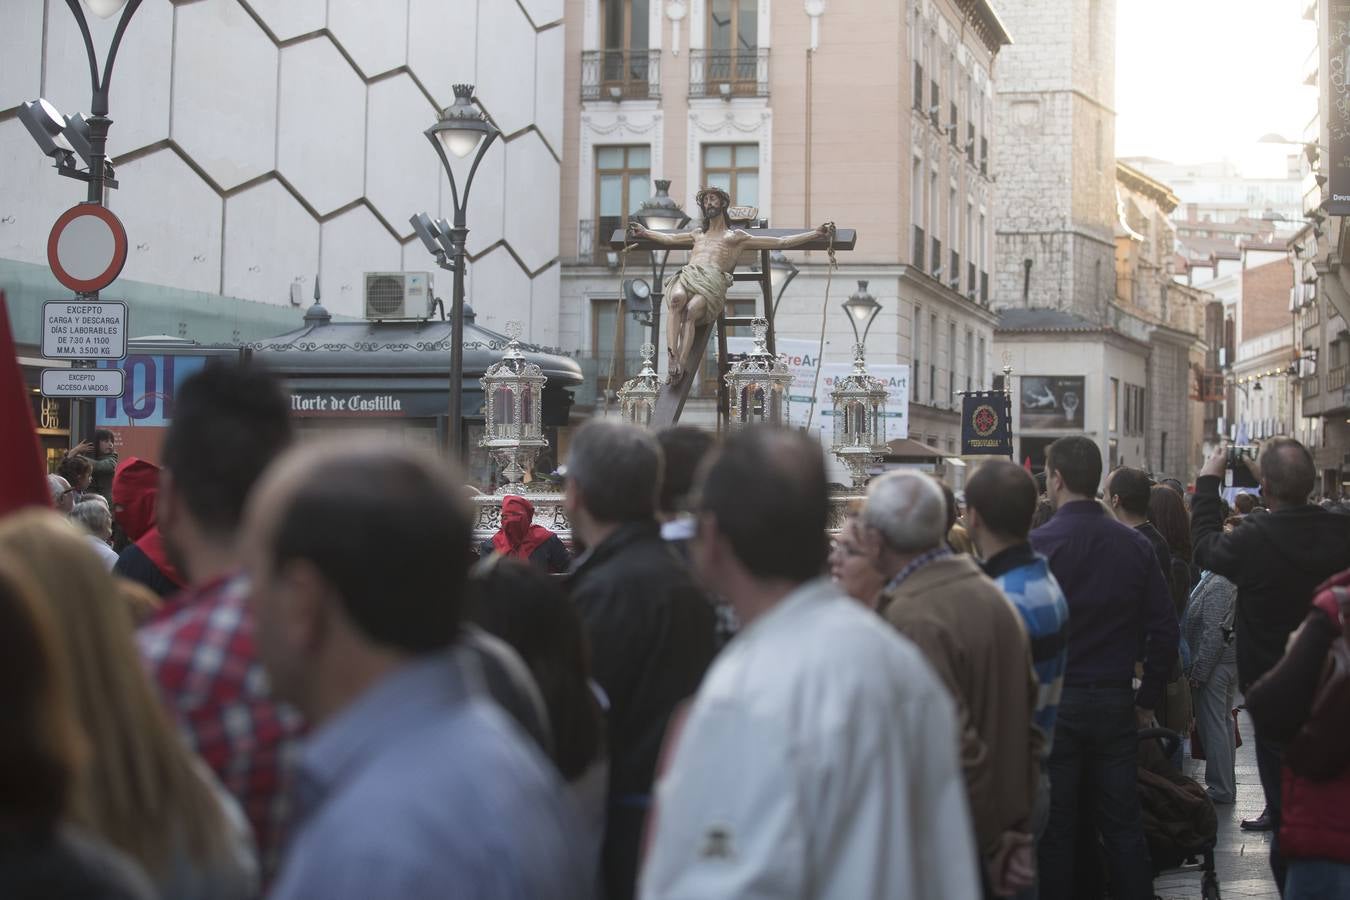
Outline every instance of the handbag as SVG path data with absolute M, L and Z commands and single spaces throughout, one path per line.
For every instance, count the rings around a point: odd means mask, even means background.
M 1309 717 L 1286 748 L 1284 761 L 1295 774 L 1316 781 L 1323 781 L 1339 776 L 1350 763 L 1350 707 L 1350 646 L 1344 636 L 1338 636 L 1330 646 L 1319 685 L 1314 695 Z

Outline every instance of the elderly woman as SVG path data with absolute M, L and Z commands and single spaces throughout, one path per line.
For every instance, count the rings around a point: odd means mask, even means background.
M 86 538 L 104 564 L 107 571 L 111 572 L 118 559 L 118 554 L 112 550 L 109 544 L 112 534 L 112 516 L 108 506 L 101 496 L 94 494 L 95 499 L 84 500 L 76 504 L 70 515 L 71 520 L 88 532 Z

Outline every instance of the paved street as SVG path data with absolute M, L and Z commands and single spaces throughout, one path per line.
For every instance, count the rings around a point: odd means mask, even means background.
M 1237 750 L 1236 772 L 1238 784 L 1238 799 L 1234 806 L 1217 806 L 1219 825 L 1216 861 L 1222 895 L 1225 900 L 1242 900 L 1249 897 L 1258 900 L 1279 900 L 1268 865 L 1269 833 L 1253 833 L 1241 831 L 1240 820 L 1261 814 L 1264 802 L 1256 765 L 1252 723 L 1244 710 L 1240 717 L 1240 729 L 1245 744 Z M 1165 874 L 1155 882 L 1154 892 L 1164 900 L 1187 900 L 1200 897 L 1200 873 L 1195 869 Z M 1204 762 L 1192 761 L 1188 754 L 1185 763 L 1187 774 L 1203 784 Z

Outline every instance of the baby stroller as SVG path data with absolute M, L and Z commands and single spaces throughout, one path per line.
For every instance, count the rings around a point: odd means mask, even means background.
M 1164 871 L 1182 868 L 1196 868 L 1201 874 L 1201 897 L 1205 900 L 1220 900 L 1221 896 L 1215 867 L 1214 852 L 1217 834 L 1217 818 L 1213 805 L 1200 784 L 1176 770 L 1169 761 L 1181 745 L 1182 735 L 1165 728 L 1148 728 L 1139 732 L 1138 787 L 1145 834 L 1155 877 Z

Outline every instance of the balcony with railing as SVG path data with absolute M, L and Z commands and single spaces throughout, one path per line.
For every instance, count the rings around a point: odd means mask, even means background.
M 582 51 L 581 100 L 611 100 L 660 99 L 660 50 L 636 50 L 617 49 L 609 50 Z
M 690 81 L 689 94 L 691 98 L 714 97 L 729 99 L 736 97 L 769 97 L 769 47 L 732 50 L 716 50 L 694 49 L 689 51 L 690 65 Z

